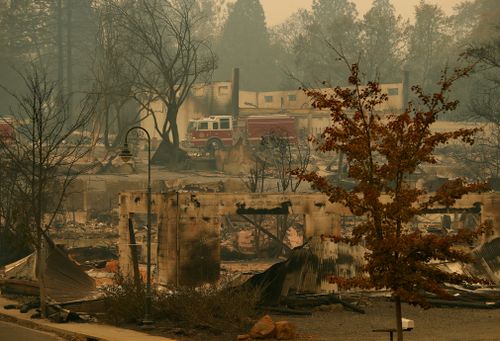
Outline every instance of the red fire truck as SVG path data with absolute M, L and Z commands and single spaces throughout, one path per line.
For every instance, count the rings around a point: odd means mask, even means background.
M 297 138 L 296 120 L 292 117 L 284 115 L 271 115 L 269 116 L 251 116 L 241 119 L 236 123 L 231 116 L 213 116 L 196 120 L 190 120 L 188 128 L 187 139 L 187 143 L 188 147 L 203 148 L 209 150 L 219 149 L 233 145 L 241 138 L 251 144 L 258 144 L 263 136 L 272 135 L 276 135 L 294 140 Z

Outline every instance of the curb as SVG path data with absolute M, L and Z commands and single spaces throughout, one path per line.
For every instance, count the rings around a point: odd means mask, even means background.
M 38 330 L 55 334 L 58 336 L 70 341 L 108 341 L 108 340 L 81 333 L 73 332 L 44 324 L 38 323 L 36 321 L 24 319 L 12 316 L 4 313 L 0 313 L 0 321 L 10 322 L 18 325 L 32 329 Z

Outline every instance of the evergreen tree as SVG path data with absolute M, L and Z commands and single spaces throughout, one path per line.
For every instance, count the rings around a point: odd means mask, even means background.
M 64 15 L 65 37 L 66 63 L 70 63 L 72 69 L 74 81 L 73 87 L 75 91 L 86 89 L 90 76 L 90 72 L 92 57 L 95 50 L 97 30 L 97 12 L 92 6 L 92 0 L 66 0 L 65 17 Z M 68 73 L 71 71 L 66 67 Z
M 305 32 L 304 23 L 302 19 L 307 10 L 301 9 L 290 16 L 282 23 L 271 28 L 270 33 L 271 45 L 276 53 L 276 58 L 278 69 L 285 71 L 281 78 L 280 88 L 284 90 L 292 89 L 298 86 L 297 81 L 293 77 L 297 75 L 300 70 L 295 62 L 295 44 L 304 36 Z
M 314 0 L 312 10 L 304 13 L 302 17 L 305 33 L 298 38 L 294 44 L 297 65 L 300 71 L 299 76 L 305 83 L 327 81 L 335 85 L 344 83 L 346 74 L 346 66 L 337 58 L 340 53 L 350 61 L 359 61 L 359 40 L 360 26 L 357 17 L 357 11 L 354 3 L 348 0 Z M 331 62 L 337 60 L 336 64 Z
M 500 2 L 493 0 L 479 0 L 475 2 L 478 7 L 477 23 L 471 31 L 468 43 L 463 45 L 467 48 L 465 54 L 468 61 L 477 63 L 476 72 L 467 85 L 468 104 L 466 114 L 470 118 L 487 123 L 487 127 L 480 138 L 480 148 L 472 149 L 467 158 L 470 164 L 478 165 L 479 175 L 485 177 L 500 177 L 500 171 Z
M 8 1 L 0 2 L 0 65 L 1 83 L 8 86 L 12 90 L 16 90 L 21 89 L 22 85 L 17 76 L 16 69 L 21 69 L 26 63 L 31 62 L 41 65 L 46 65 L 47 61 L 51 59 L 51 53 L 54 47 L 53 32 L 54 25 L 53 16 L 55 9 L 54 1 L 46 0 L 38 1 Z M 11 98 L 0 93 L 0 115 L 6 112 L 10 104 Z
M 454 44 L 459 48 L 463 49 L 465 45 L 469 44 L 471 41 L 473 31 L 478 24 L 478 21 L 480 17 L 481 7 L 481 1 L 465 1 L 454 7 L 455 12 L 450 18 L 450 28 L 453 32 L 452 36 Z
M 448 56 L 447 52 L 450 47 L 451 38 L 447 33 L 447 18 L 442 10 L 439 6 L 426 3 L 424 0 L 421 0 L 419 4 L 415 7 L 415 22 L 410 31 L 409 42 L 409 51 L 406 62 L 411 75 L 412 83 L 418 83 L 425 89 L 434 84 L 439 80 L 441 70 L 445 67 L 448 61 Z
M 400 16 L 396 16 L 394 7 L 389 0 L 375 0 L 370 10 L 364 15 L 361 38 L 363 50 L 363 58 L 361 65 L 367 79 L 371 80 L 376 79 L 383 83 L 392 82 L 399 82 L 401 79 L 402 49 L 404 47 L 405 29 L 406 24 Z
M 232 68 L 237 67 L 241 68 L 241 88 L 247 90 L 268 90 L 275 89 L 279 81 L 279 71 L 276 66 L 265 21 L 264 12 L 259 0 L 237 0 L 229 10 L 229 14 L 223 29 L 220 42 L 217 49 L 217 53 L 219 60 L 219 67 L 216 73 L 216 78 L 220 80 L 230 79 Z
M 26 1 L 7 1 L 0 4 L 0 71 L 2 75 L 2 84 L 8 84 L 11 90 L 16 90 L 18 78 L 15 69 L 19 70 L 23 68 L 26 63 L 33 63 L 47 71 L 50 78 L 54 76 L 61 70 L 63 77 L 65 91 L 74 92 L 87 90 L 90 58 L 95 42 L 96 31 L 95 26 L 95 13 L 93 9 L 91 0 L 62 0 L 60 9 L 57 1 L 52 0 Z M 0 112 L 5 111 L 8 106 L 8 98 L 2 98 L 0 105 Z M 61 48 L 62 58 L 57 55 Z M 60 40 L 58 33 L 59 28 L 61 32 Z

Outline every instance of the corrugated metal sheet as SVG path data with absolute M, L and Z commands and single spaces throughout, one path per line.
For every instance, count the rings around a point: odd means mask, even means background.
M 46 269 L 44 275 L 44 281 L 47 293 L 52 300 L 58 303 L 62 303 L 87 299 L 97 297 L 98 293 L 96 289 L 95 281 L 82 270 L 79 265 L 69 259 L 65 252 L 55 246 L 49 246 L 48 254 L 46 262 Z M 10 279 L 19 280 L 29 280 L 35 282 L 39 282 L 36 273 L 36 252 L 30 255 L 17 261 L 5 266 L 5 270 L 6 282 Z
M 500 284 L 500 237 L 497 237 L 483 244 L 472 252 L 478 260 L 473 266 L 477 274 L 487 278 L 497 284 Z

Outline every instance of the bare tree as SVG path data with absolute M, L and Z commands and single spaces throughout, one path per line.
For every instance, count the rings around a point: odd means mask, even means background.
M 98 129 L 97 133 L 103 136 L 104 144 L 107 149 L 121 143 L 124 134 L 129 126 L 136 124 L 140 121 L 140 116 L 137 110 L 137 105 L 133 99 L 133 86 L 136 74 L 134 70 L 127 62 L 126 56 L 128 52 L 125 33 L 117 24 L 113 16 L 115 7 L 104 1 L 97 9 L 97 25 L 96 48 L 92 68 L 94 87 L 93 91 L 100 94 Z M 124 8 L 131 6 L 128 2 L 118 4 Z M 126 110 L 132 105 L 132 114 Z
M 274 134 L 263 137 L 261 143 L 262 152 L 270 166 L 272 174 L 276 180 L 276 190 L 279 192 L 296 192 L 298 189 L 302 180 L 292 175 L 292 170 L 297 168 L 302 169 L 307 169 L 310 162 L 311 151 L 308 143 L 301 144 L 299 140 L 294 139 L 276 134 Z M 282 255 L 285 238 L 290 227 L 296 222 L 298 217 L 294 215 L 278 215 L 276 218 L 276 236 L 278 241 L 277 246 L 277 256 Z
M 291 170 L 297 168 L 306 169 L 310 161 L 310 149 L 308 144 L 301 144 L 300 141 L 276 134 L 272 134 L 262 138 L 261 146 L 264 152 L 263 153 L 266 157 L 268 163 L 272 164 L 272 171 L 274 176 L 277 180 L 276 188 L 278 192 L 296 192 L 302 180 L 297 178 L 291 174 Z
M 0 265 L 9 263 L 22 257 L 33 250 L 27 231 L 27 225 L 26 216 L 27 209 L 20 197 L 16 187 L 19 176 L 19 172 L 0 144 Z M 8 134 L 3 134 L 0 127 L 0 139 L 10 144 Z M 0 123 L 4 129 L 9 127 L 1 122 Z
M 276 181 L 276 187 L 273 186 L 277 192 L 296 192 L 298 189 L 302 180 L 292 175 L 292 170 L 298 168 L 303 169 L 307 169 L 310 161 L 310 149 L 308 144 L 302 144 L 297 140 L 276 134 L 263 136 L 260 144 L 253 149 L 253 158 L 255 165 L 251 168 L 249 174 L 241 180 L 249 190 L 254 193 L 259 192 L 264 192 L 266 179 L 271 179 Z M 284 249 L 289 250 L 290 248 L 286 246 L 285 241 L 289 228 L 297 221 L 298 217 L 294 215 L 279 215 L 273 216 L 276 221 L 276 232 L 274 236 L 264 225 L 270 226 L 269 221 L 264 215 L 253 215 L 250 217 L 244 217 L 246 221 L 252 224 L 255 228 L 255 235 L 254 242 L 257 255 L 260 250 L 260 237 L 262 232 L 276 243 L 276 256 L 280 256 Z
M 115 5 L 116 15 L 118 24 L 127 31 L 127 61 L 137 74 L 137 78 L 134 84 L 134 97 L 142 108 L 154 121 L 155 129 L 161 137 L 162 141 L 154 157 L 153 162 L 177 161 L 181 155 L 179 145 L 180 141 L 177 120 L 179 108 L 186 99 L 193 85 L 197 82 L 207 81 L 211 77 L 216 61 L 214 54 L 200 31 L 203 21 L 198 1 L 194 0 L 137 0 L 131 8 L 126 10 L 122 7 Z M 160 102 L 163 107 L 161 112 L 156 111 L 152 106 L 152 102 Z
M 479 166 L 477 168 L 479 178 L 485 180 L 492 177 L 497 178 L 500 176 L 500 114 L 499 116 L 500 104 L 499 93 L 498 88 L 493 88 L 489 89 L 483 89 L 483 93 L 478 93 L 471 101 L 469 109 L 474 118 L 486 123 L 481 134 L 478 134 L 476 146 L 469 147 L 471 157 L 466 159 Z
M 11 141 L 0 139 L 0 148 L 3 154 L 17 171 L 14 187 L 25 207 L 24 214 L 31 241 L 37 253 L 37 275 L 40 286 L 40 298 L 42 315 L 46 316 L 46 296 L 44 282 L 45 260 L 44 255 L 46 238 L 56 216 L 60 212 L 69 187 L 76 177 L 94 165 L 83 166 L 77 163 L 88 154 L 92 146 L 88 144 L 85 130 L 92 122 L 96 101 L 90 98 L 82 103 L 78 112 L 70 116 L 66 109 L 66 105 L 60 106 L 57 91 L 57 83 L 49 80 L 46 72 L 33 66 L 24 73 L 19 73 L 26 90 L 20 94 L 14 93 L 4 86 L 0 87 L 13 98 L 15 104 L 10 110 L 11 119 L 3 121 L 10 125 L 15 133 Z
M 249 170 L 249 174 L 247 176 L 242 178 L 242 181 L 249 191 L 253 193 L 263 192 L 264 190 L 265 177 L 265 173 L 267 165 L 266 161 L 256 153 L 254 153 L 253 158 L 254 163 L 253 167 Z
M 468 107 L 471 118 L 486 123 L 482 134 L 478 138 L 478 144 L 468 149 L 469 155 L 465 158 L 469 164 L 476 165 L 476 174 L 479 178 L 500 177 L 500 67 L 500 39 L 498 34 L 500 33 L 500 25 L 497 24 L 490 29 L 496 34 L 491 40 L 470 47 L 465 51 L 464 56 L 475 63 L 476 81 L 474 85 L 474 94 Z
M 243 183 L 251 193 L 260 193 L 264 192 L 264 186 L 265 182 L 266 174 L 267 163 L 260 154 L 256 152 L 252 154 L 254 165 L 250 168 L 249 173 L 246 177 L 242 177 L 241 179 Z M 255 254 L 259 257 L 260 251 L 261 230 L 264 228 L 262 225 L 264 221 L 264 217 L 261 215 L 252 215 L 251 219 L 246 219 L 255 227 L 254 234 L 254 242 Z

